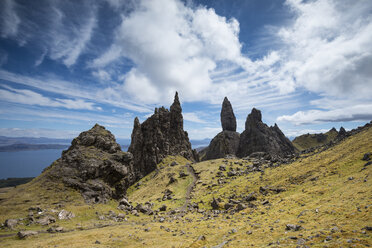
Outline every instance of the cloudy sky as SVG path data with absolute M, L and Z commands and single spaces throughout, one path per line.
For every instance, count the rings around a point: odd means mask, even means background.
M 135 115 L 143 121 L 159 106 L 170 107 L 175 91 L 179 92 L 184 114 L 185 129 L 192 139 L 211 138 L 221 131 L 219 115 L 223 97 L 227 96 L 232 103 L 238 122 L 238 131 L 242 131 L 246 117 L 253 107 L 261 109 L 264 121 L 270 125 L 277 123 L 286 135 L 292 137 L 303 133 L 324 131 L 342 126 L 351 129 L 370 121 L 372 116 L 372 1 L 368 0 L 271 0 L 230 1 L 226 0 L 104 0 L 100 1 L 36 0 L 0 0 L 0 135 L 15 136 L 70 138 L 98 123 L 105 126 L 119 138 L 130 138 Z

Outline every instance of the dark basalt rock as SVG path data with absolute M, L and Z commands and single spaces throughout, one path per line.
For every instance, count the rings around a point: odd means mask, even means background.
M 240 134 L 236 132 L 236 120 L 231 104 L 225 96 L 222 106 L 221 113 L 221 122 L 223 131 L 216 135 L 212 140 L 207 148 L 202 152 L 205 152 L 205 157 L 204 155 L 203 160 L 207 160 L 214 159 L 223 158 L 228 155 L 233 155 L 235 156 L 238 149 L 239 143 Z
M 225 97 L 222 105 L 221 114 L 220 113 L 222 127 L 223 131 L 231 131 L 236 132 L 237 125 L 236 123 L 236 119 L 234 114 L 233 109 L 230 102 L 227 97 Z
M 202 160 L 208 160 L 212 159 L 223 158 L 227 155 L 236 155 L 237 151 L 238 151 L 240 135 L 238 132 L 230 131 L 222 131 L 213 138 L 208 147 L 206 151 L 207 151 L 205 156 Z
M 339 137 L 343 137 L 346 136 L 347 133 L 346 130 L 342 127 L 341 126 L 337 136 Z
M 88 131 L 82 133 L 72 141 L 72 144 L 68 150 L 62 152 L 62 157 L 54 162 L 51 166 L 47 168 L 45 172 L 49 179 L 55 181 L 61 180 L 65 185 L 79 190 L 86 201 L 92 203 L 105 202 L 111 198 L 118 199 L 122 198 L 125 193 L 127 188 L 133 183 L 137 177 L 136 172 L 133 167 L 133 158 L 132 153 L 122 152 L 119 144 L 116 143 L 115 138 L 111 133 L 102 126 L 96 124 L 93 128 Z
M 187 132 L 183 131 L 183 121 L 182 110 L 177 91 L 174 100 L 174 101 L 170 108 L 170 111 L 163 107 L 159 108 L 156 108 L 154 114 L 141 124 L 137 117 L 134 121 L 134 126 L 131 138 L 132 138 L 128 151 L 133 154 L 137 179 L 141 178 L 156 169 L 156 165 L 162 161 L 162 159 L 169 155 L 180 155 L 190 160 L 194 161 L 198 160 L 196 151 L 192 151 Z
M 255 152 L 265 152 L 273 156 L 284 157 L 288 155 L 292 155 L 295 150 L 291 142 L 287 139 L 279 128 L 276 124 L 272 127 L 268 127 L 265 123 L 262 122 L 262 116 L 260 111 L 254 108 L 253 108 L 251 113 L 248 116 L 245 125 L 245 130 L 240 136 L 240 141 L 238 150 L 237 155 L 239 157 L 244 157 L 249 155 Z

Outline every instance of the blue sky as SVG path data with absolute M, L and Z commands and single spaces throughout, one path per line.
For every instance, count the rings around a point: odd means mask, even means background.
M 223 97 L 227 96 L 232 103 L 238 122 L 238 131 L 242 131 L 247 114 L 254 106 L 262 111 L 264 121 L 271 126 L 276 122 L 286 135 L 292 137 L 303 133 L 324 131 L 342 126 L 350 129 L 370 121 L 372 117 L 372 2 L 365 0 L 318 0 L 314 1 L 288 0 L 284 1 L 254 0 L 249 1 L 205 0 L 196 1 L 160 0 L 53 1 L 1 0 L 0 5 L 0 135 L 11 136 L 70 138 L 98 123 L 105 126 L 119 138 L 130 138 L 134 117 L 138 116 L 142 122 L 152 114 L 155 107 L 163 106 L 168 107 L 172 103 L 175 90 L 179 92 L 184 114 L 184 127 L 192 139 L 213 138 L 221 129 L 219 116 Z

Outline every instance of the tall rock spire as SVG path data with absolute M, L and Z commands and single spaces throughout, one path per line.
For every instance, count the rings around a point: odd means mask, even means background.
M 220 113 L 222 127 L 223 131 L 231 131 L 235 132 L 236 130 L 237 125 L 236 122 L 236 118 L 233 111 L 232 106 L 230 102 L 227 97 L 225 97 L 222 105 L 221 114 Z
M 146 120 L 141 125 L 137 119 L 135 119 L 133 128 L 131 144 L 128 151 L 133 154 L 134 160 L 134 166 L 137 171 L 138 179 L 146 175 L 156 169 L 156 165 L 164 158 L 169 155 L 180 155 L 190 160 L 197 160 L 196 153 L 192 151 L 187 132 L 183 131 L 183 120 L 181 104 L 178 97 L 178 93 L 176 91 L 174 101 L 169 110 L 163 107 L 156 110 L 153 115 Z

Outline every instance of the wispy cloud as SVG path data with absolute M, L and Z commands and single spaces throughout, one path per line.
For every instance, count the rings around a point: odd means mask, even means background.
M 18 15 L 16 9 L 17 5 L 15 1 L 13 0 L 3 0 L 2 3 L 2 8 L 0 8 L 1 17 L 1 27 L 0 31 L 3 38 L 14 37 L 18 34 L 18 29 L 19 25 L 21 22 L 21 20 Z
M 0 89 L 0 101 L 11 102 L 21 104 L 30 105 L 34 105 L 50 107 L 61 107 L 69 109 L 84 109 L 91 110 L 95 109 L 93 103 L 78 99 L 79 100 L 69 99 L 53 99 L 44 96 L 36 92 L 30 90 L 20 89 L 16 89 L 11 87 L 3 86 L 6 89 Z
M 200 118 L 197 114 L 192 112 L 193 113 L 189 112 L 191 113 L 183 113 L 184 120 L 197 123 L 205 123 L 207 122 L 201 119 Z
M 134 111 L 143 112 L 152 112 L 151 108 L 143 104 L 133 102 L 123 96 L 119 91 L 109 87 L 105 89 L 96 86 L 79 84 L 63 80 L 51 75 L 45 76 L 33 77 L 25 76 L 13 73 L 0 69 L 0 79 L 5 80 L 10 83 L 14 83 L 36 88 L 43 91 L 60 94 L 67 97 L 91 101 L 91 102 L 98 103 L 108 104 Z

